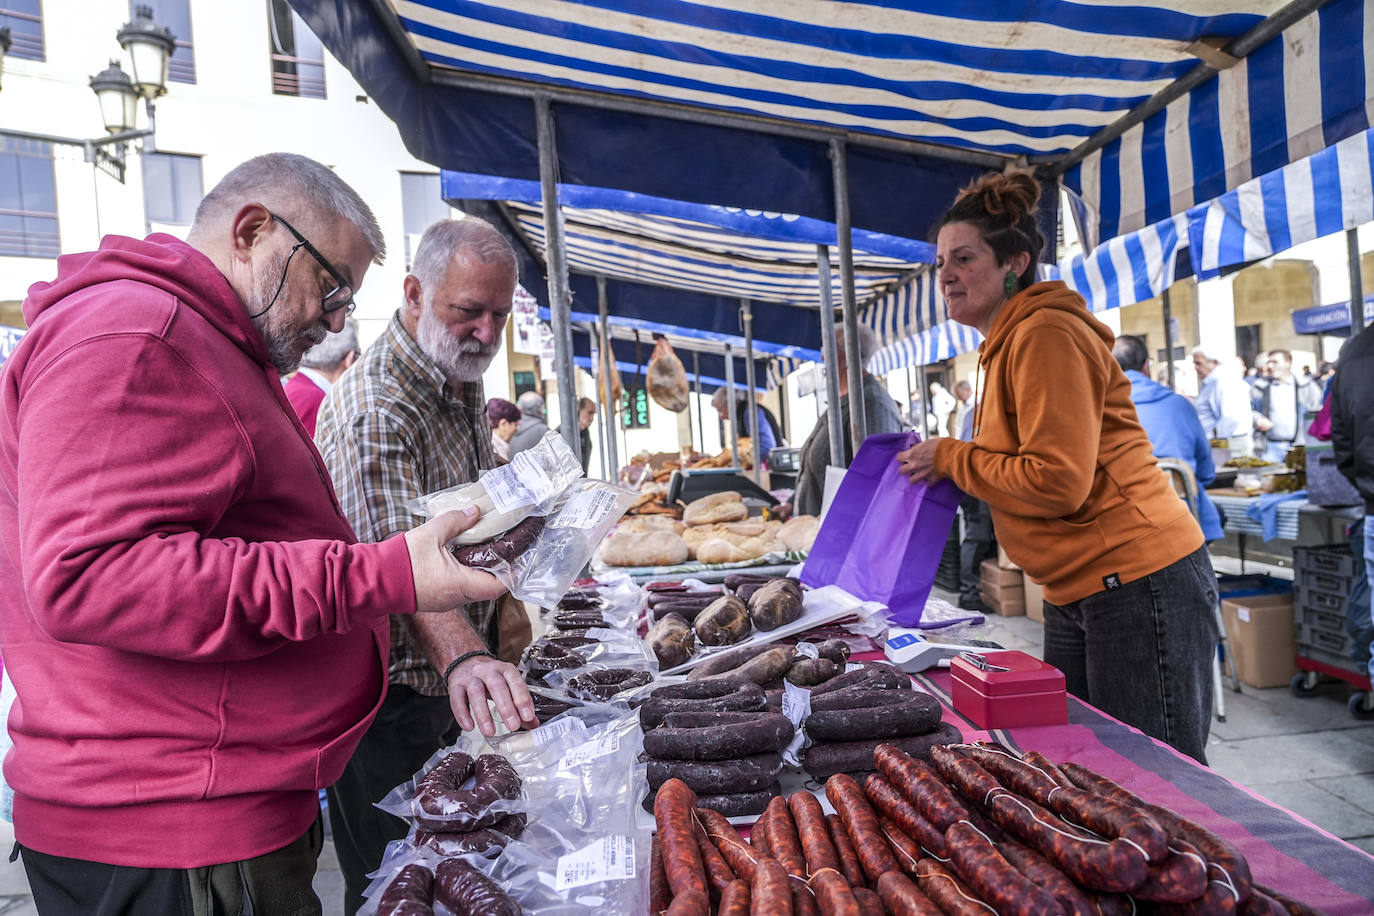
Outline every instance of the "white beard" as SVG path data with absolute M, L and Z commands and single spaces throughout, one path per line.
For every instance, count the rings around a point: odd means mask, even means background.
M 475 339 L 457 340 L 433 311 L 432 302 L 425 301 L 417 322 L 416 341 L 426 356 L 436 364 L 451 384 L 469 383 L 478 381 L 495 356 L 500 345 L 500 338 L 488 347 Z

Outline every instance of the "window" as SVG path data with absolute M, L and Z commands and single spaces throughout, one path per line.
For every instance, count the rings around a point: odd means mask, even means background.
M 401 177 L 406 269 L 410 269 L 413 251 L 425 229 L 435 222 L 450 218 L 450 208 L 441 198 L 439 175 L 431 173 L 403 173 Z
M 326 97 L 322 45 L 302 20 L 291 8 L 286 0 L 269 0 L 269 34 L 273 83 L 273 92 L 277 94 L 322 99 Z
M 146 220 L 150 222 L 189 225 L 203 195 L 201 161 L 197 156 L 156 153 L 146 153 L 142 156 Z
M 189 0 L 131 0 L 129 5 L 131 18 L 135 15 L 134 8 L 138 6 L 149 6 L 152 10 L 154 20 L 160 25 L 169 29 L 175 38 L 175 48 L 168 65 L 168 78 L 172 81 L 195 84 L 195 67 L 192 43 L 192 33 Z
M 53 258 L 58 255 L 59 245 L 54 174 L 50 144 L 34 141 L 0 138 L 0 255 L 26 257 Z
M 8 26 L 11 31 L 12 46 L 6 56 L 43 61 L 45 58 L 41 15 L 40 0 L 0 0 L 0 27 Z

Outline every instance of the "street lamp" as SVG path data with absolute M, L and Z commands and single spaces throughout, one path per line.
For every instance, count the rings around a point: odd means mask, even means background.
M 124 71 L 116 59 L 105 70 L 90 78 L 89 84 L 97 98 L 107 135 L 97 139 L 82 139 L 0 128 L 0 136 L 82 147 L 86 160 L 110 174 L 122 183 L 125 177 L 125 159 L 127 142 L 145 138 L 145 151 L 152 151 L 155 128 L 155 109 L 153 100 L 165 94 L 169 59 L 175 47 L 173 33 L 154 22 L 150 6 L 138 6 L 133 21 L 126 23 L 116 36 L 119 43 L 129 54 L 133 77 Z M 4 53 L 10 48 L 9 28 L 0 30 L 0 73 L 2 73 Z M 147 128 L 137 129 L 137 102 L 141 97 L 144 102 L 148 124 Z

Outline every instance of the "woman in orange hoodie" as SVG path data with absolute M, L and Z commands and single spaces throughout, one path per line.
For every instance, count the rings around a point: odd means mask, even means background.
M 1199 526 L 1161 474 L 1130 397 L 1130 384 L 1111 355 L 1113 332 L 1090 315 L 1082 298 L 1059 281 L 1035 283 L 1036 259 L 1044 243 L 1033 218 L 1040 187 L 1030 176 L 993 174 L 965 188 L 941 222 L 937 244 L 937 276 L 951 319 L 979 328 L 986 338 L 979 351 L 987 387 L 976 409 L 972 442 L 946 438 L 922 442 L 898 456 L 902 469 L 913 481 L 946 478 L 990 505 L 999 544 L 1045 591 L 1045 660 L 1065 672 L 1068 689 L 1104 711 L 1204 762 L 1212 699 L 1211 665 L 1218 637 L 1214 609 L 1218 588 Z

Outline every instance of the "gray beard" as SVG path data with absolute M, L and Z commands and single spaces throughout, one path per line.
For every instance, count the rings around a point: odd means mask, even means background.
M 454 338 L 435 314 L 431 302 L 425 301 L 417 323 L 416 340 L 421 350 L 438 367 L 450 384 L 459 384 L 479 381 L 496 354 L 500 344 L 500 338 L 488 348 L 473 338 L 461 341 Z
M 328 328 L 322 323 L 318 323 L 303 331 L 290 326 L 288 320 L 280 317 L 284 313 L 276 307 L 282 303 L 280 299 L 262 315 L 276 291 L 287 262 L 288 255 L 281 254 L 255 273 L 253 286 L 248 304 L 248 314 L 258 316 L 251 319 L 267 346 L 269 363 L 282 375 L 287 375 L 297 370 L 304 351 L 297 352 L 296 343 L 303 338 L 312 346 L 322 341 L 328 333 Z

